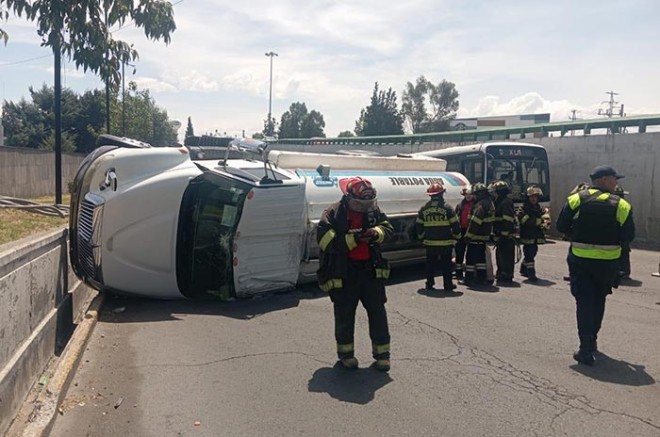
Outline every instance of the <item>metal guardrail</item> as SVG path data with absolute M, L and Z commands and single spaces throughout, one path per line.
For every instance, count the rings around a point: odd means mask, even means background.
M 557 122 L 515 127 L 468 130 L 421 134 L 357 137 L 291 139 L 279 139 L 272 142 L 276 144 L 317 145 L 357 145 L 380 144 L 417 144 L 433 142 L 461 142 L 500 139 L 509 139 L 513 136 L 524 140 L 528 135 L 544 137 L 552 133 L 563 136 L 572 131 L 582 131 L 585 135 L 589 135 L 593 129 L 608 129 L 610 133 L 618 134 L 624 133 L 626 128 L 637 128 L 637 132 L 645 133 L 648 126 L 660 126 L 660 114 L 654 115 L 638 116 Z

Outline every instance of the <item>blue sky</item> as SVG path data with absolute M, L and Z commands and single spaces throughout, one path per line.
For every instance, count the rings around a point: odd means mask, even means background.
M 324 114 L 327 136 L 336 136 L 340 131 L 353 129 L 361 109 L 368 104 L 376 80 L 382 88 L 392 87 L 400 98 L 406 82 L 413 81 L 422 74 L 435 83 L 445 79 L 455 82 L 460 95 L 459 117 L 551 112 L 551 121 L 566 120 L 574 108 L 579 118 L 596 118 L 608 91 L 615 90 L 628 115 L 660 113 L 660 62 L 657 23 L 660 16 L 660 4 L 657 0 L 599 1 L 471 1 L 415 0 L 393 3 L 371 0 L 353 1 L 253 0 L 241 2 L 218 0 L 182 0 L 174 6 L 177 27 L 170 45 L 147 40 L 139 29 L 130 26 L 114 31 L 114 36 L 134 44 L 140 55 L 135 75 L 126 76 L 151 91 L 158 105 L 184 124 L 190 115 L 197 134 L 217 132 L 233 135 L 261 131 L 268 109 L 269 61 L 264 52 L 276 51 L 273 66 L 273 115 L 278 119 L 297 100 Z M 28 96 L 28 86 L 52 85 L 52 56 L 48 48 L 41 48 L 35 25 L 12 16 L 0 25 L 11 35 L 7 45 L 0 44 L 0 98 L 14 101 Z M 64 85 L 79 92 L 103 86 L 99 79 L 65 62 Z

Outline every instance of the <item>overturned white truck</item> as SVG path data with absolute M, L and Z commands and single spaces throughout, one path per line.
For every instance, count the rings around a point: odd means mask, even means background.
M 75 273 L 86 282 L 99 290 L 167 299 L 213 297 L 224 299 L 240 298 L 293 287 L 299 282 L 314 279 L 319 250 L 316 241 L 316 225 L 324 209 L 341 198 L 339 179 L 361 175 L 371 180 L 378 192 L 378 204 L 389 217 L 396 231 L 395 241 L 382 248 L 393 265 L 423 258 L 421 247 L 414 237 L 414 223 L 417 211 L 428 198 L 425 193 L 427 185 L 440 179 L 447 188 L 446 199 L 452 206 L 461 199 L 460 190 L 469 183 L 463 175 L 445 171 L 445 161 L 430 158 L 351 156 L 274 151 L 266 152 L 266 144 L 253 141 L 237 141 L 231 147 L 254 152 L 243 159 L 229 158 L 192 161 L 186 147 L 153 147 L 126 139 L 102 135 L 101 146 L 89 155 L 81 165 L 73 183 L 70 225 L 70 257 Z

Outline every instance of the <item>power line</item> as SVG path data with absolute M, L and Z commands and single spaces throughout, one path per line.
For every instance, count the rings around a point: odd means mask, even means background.
M 0 68 L 3 67 L 9 66 L 26 63 L 29 62 L 36 60 L 47 58 L 52 56 L 52 54 L 47 54 L 49 55 L 44 55 L 27 59 L 5 63 L 0 64 Z

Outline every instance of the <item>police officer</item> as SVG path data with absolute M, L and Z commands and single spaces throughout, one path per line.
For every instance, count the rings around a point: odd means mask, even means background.
M 597 349 L 597 336 L 601 326 L 605 308 L 606 296 L 612 293 L 612 287 L 618 283 L 619 258 L 621 254 L 621 243 L 633 241 L 635 232 L 631 206 L 627 201 L 613 194 L 617 184 L 617 180 L 623 178 L 611 166 L 597 166 L 590 175 L 592 186 L 569 196 L 558 218 L 556 226 L 559 231 L 570 236 L 571 246 L 567 260 L 569 269 L 571 294 L 575 297 L 578 334 L 580 342 L 579 350 L 572 355 L 578 363 L 592 365 L 595 361 L 594 353 Z
M 496 262 L 497 266 L 496 279 L 500 282 L 509 282 L 513 281 L 515 260 L 515 236 L 514 232 L 515 224 L 515 217 L 513 200 L 509 196 L 511 190 L 508 184 L 503 181 L 496 181 L 491 184 L 490 188 L 495 194 L 495 221 L 493 227 L 494 237 L 496 245 Z
M 486 253 L 486 244 L 490 239 L 492 229 L 492 225 L 495 219 L 495 208 L 489 194 L 488 188 L 482 183 L 476 183 L 472 185 L 472 193 L 475 198 L 475 203 L 472 209 L 465 238 L 468 244 L 466 256 L 465 274 L 465 278 L 463 282 L 466 285 L 485 285 L 487 278 Z
M 332 205 L 322 214 L 317 230 L 317 241 L 321 251 L 317 276 L 320 288 L 328 292 L 334 307 L 335 331 L 338 358 L 342 366 L 351 369 L 358 368 L 358 362 L 354 355 L 354 336 L 355 318 L 358 302 L 362 303 L 367 312 L 375 367 L 379 370 L 387 372 L 390 368 L 390 337 L 385 307 L 386 299 L 384 280 L 389 277 L 389 266 L 380 251 L 380 245 L 393 237 L 393 229 L 386 216 L 379 208 L 376 202 L 376 191 L 369 180 L 358 177 L 340 180 L 340 188 L 344 194 L 339 202 Z
M 619 274 L 621 280 L 629 280 L 631 272 L 630 255 L 631 250 L 629 242 L 624 241 L 622 244 L 622 249 L 620 261 Z M 624 190 L 622 186 L 617 185 L 615 189 L 614 194 L 615 194 L 622 198 L 625 198 L 625 195 L 630 194 Z
M 543 194 L 541 188 L 534 186 L 527 187 L 525 200 L 519 213 L 518 218 L 520 225 L 520 241 L 523 245 L 523 261 L 520 268 L 521 275 L 527 277 L 529 281 L 534 282 L 538 280 L 535 267 L 535 257 L 538 251 L 538 245 L 546 243 L 544 232 L 545 228 L 544 211 L 539 204 L 539 199 Z
M 443 277 L 443 288 L 445 292 L 450 292 L 457 287 L 452 281 L 452 254 L 455 241 L 459 239 L 461 235 L 459 223 L 454 210 L 445 204 L 443 196 L 445 189 L 441 183 L 433 183 L 428 188 L 426 192 L 430 199 L 425 205 L 420 208 L 416 222 L 416 232 L 419 240 L 421 240 L 426 250 L 426 291 L 434 291 L 435 277 L 435 265 L 440 257 L 440 267 Z

